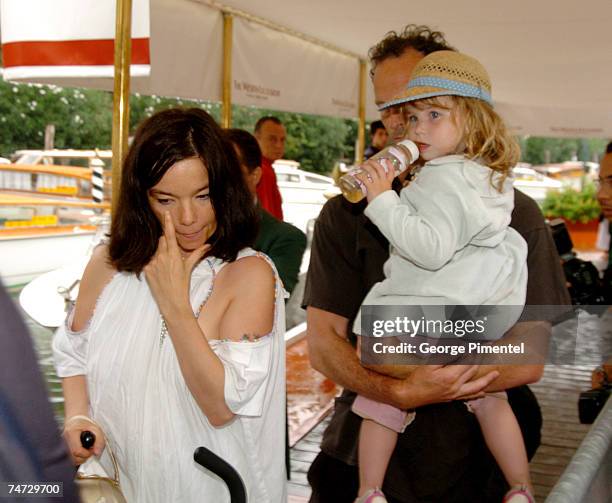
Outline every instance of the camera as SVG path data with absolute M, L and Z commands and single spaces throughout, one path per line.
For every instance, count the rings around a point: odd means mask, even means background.
M 556 219 L 549 222 L 549 226 L 559 255 L 562 260 L 563 268 L 566 279 L 569 284 L 568 288 L 571 299 L 573 305 L 588 306 L 602 306 L 602 309 L 587 308 L 587 311 L 595 310 L 594 314 L 601 314 L 607 304 L 612 303 L 612 271 L 608 268 L 603 279 L 599 277 L 599 272 L 592 262 L 579 259 L 573 249 L 573 243 L 563 219 Z
M 602 410 L 612 391 L 612 386 L 606 369 L 611 366 L 604 366 L 604 368 L 599 367 L 593 371 L 593 388 L 589 390 L 580 393 L 578 404 L 579 419 L 582 424 L 592 424 L 601 410 Z

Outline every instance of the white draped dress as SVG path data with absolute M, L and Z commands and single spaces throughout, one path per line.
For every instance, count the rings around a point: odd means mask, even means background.
M 285 444 L 285 414 L 284 291 L 275 269 L 276 285 L 274 325 L 271 333 L 254 342 L 210 341 L 210 345 L 225 367 L 225 400 L 237 417 L 222 427 L 213 427 L 196 403 L 185 382 L 170 337 L 161 338 L 162 323 L 160 312 L 144 277 L 128 273 L 116 273 L 98 299 L 92 319 L 83 331 L 71 331 L 71 316 L 56 333 L 53 344 L 57 372 L 59 377 L 86 375 L 91 417 L 102 427 L 117 458 L 120 469 L 121 487 L 129 503 L 210 502 L 229 503 L 229 492 L 221 480 L 195 463 L 192 455 L 198 446 L 206 446 L 234 466 L 247 486 L 248 501 L 254 503 L 278 503 L 286 501 L 284 456 Z M 195 268 L 191 280 L 190 299 L 195 314 L 211 293 L 215 276 L 227 263 L 215 258 L 206 258 Z M 258 253 L 246 248 L 239 253 L 238 259 Z M 113 472 L 103 454 L 102 460 L 107 472 Z

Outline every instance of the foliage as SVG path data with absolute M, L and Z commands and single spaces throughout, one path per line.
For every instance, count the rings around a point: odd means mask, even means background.
M 582 191 L 578 191 L 570 187 L 566 187 L 559 191 L 549 191 L 543 203 L 542 210 L 546 218 L 556 218 L 560 217 L 573 222 L 577 222 L 586 223 L 599 217 L 601 210 L 596 198 L 596 194 L 597 190 L 594 184 L 589 183 L 584 186 Z
M 136 93 L 130 96 L 130 128 L 133 133 L 138 125 L 145 119 L 149 117 L 158 111 L 174 107 L 196 107 L 201 108 L 213 116 L 218 122 L 220 117 L 220 106 L 214 103 L 176 98 L 161 97 L 156 95 L 148 96 Z
M 0 80 L 0 155 L 8 158 L 15 150 L 29 148 L 43 148 L 45 127 L 49 124 L 55 124 L 55 147 L 60 148 L 110 148 L 112 121 L 112 94 L 106 91 L 27 84 L 14 84 Z M 355 143 L 357 136 L 357 121 L 353 120 L 275 111 L 234 105 L 232 109 L 234 127 L 245 129 L 252 132 L 257 119 L 265 115 L 276 115 L 285 125 L 288 133 L 285 157 L 299 161 L 304 169 L 321 173 L 329 173 L 337 161 L 342 160 L 350 164 L 355 156 Z M 549 152 L 550 162 L 561 162 L 576 156 L 582 161 L 592 160 L 594 154 L 599 154 L 604 151 L 606 141 L 601 139 L 584 140 L 560 139 L 530 137 L 520 139 L 524 161 L 534 164 L 544 163 Z M 159 110 L 175 106 L 197 106 L 209 112 L 216 120 L 220 122 L 221 110 L 220 104 L 190 100 L 133 94 L 130 99 L 130 118 L 131 132 L 144 119 Z
M 522 153 L 522 161 L 535 165 L 549 163 L 558 163 L 570 160 L 574 158 L 581 161 L 592 161 L 604 151 L 608 140 L 600 139 L 570 139 L 554 138 L 530 137 L 520 141 Z
M 268 115 L 273 115 L 279 118 L 286 127 L 287 135 L 285 158 L 300 161 L 302 169 L 320 173 L 330 173 L 337 159 L 354 157 L 354 147 L 353 143 L 357 128 L 355 121 L 313 115 L 274 111 L 234 105 L 232 109 L 232 126 L 253 132 L 255 124 L 259 118 Z
M 6 157 L 16 150 L 23 149 L 42 148 L 44 144 L 44 132 L 47 124 L 56 124 L 55 143 L 56 148 L 109 148 L 111 143 L 112 105 L 112 95 L 106 92 L 82 89 L 65 89 L 54 86 L 44 86 L 29 84 L 14 84 L 1 81 L 0 86 L 0 154 Z
M 112 130 L 112 94 L 105 91 L 30 84 L 15 84 L 0 80 L 0 156 L 9 157 L 15 150 L 43 148 L 45 127 L 49 124 L 55 124 L 55 148 L 110 148 Z M 357 125 L 355 121 L 259 109 L 251 107 L 233 106 L 233 127 L 242 128 L 252 132 L 257 119 L 264 115 L 276 115 L 282 120 L 288 131 L 287 145 L 285 157 L 300 161 L 304 169 L 324 173 L 329 172 L 339 158 L 353 158 Z M 219 121 L 221 114 L 220 104 L 190 100 L 133 94 L 130 99 L 130 123 L 132 133 L 140 122 L 159 110 L 176 106 L 192 106 L 201 107 Z

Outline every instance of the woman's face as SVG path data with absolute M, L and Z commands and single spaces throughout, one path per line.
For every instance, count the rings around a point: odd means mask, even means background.
M 207 170 L 202 161 L 196 157 L 175 162 L 158 183 L 148 191 L 148 196 L 150 207 L 162 225 L 164 220 L 164 213 L 169 211 L 175 228 L 177 242 L 182 251 L 186 254 L 203 245 L 216 229 L 216 219 L 209 195 L 209 182 Z

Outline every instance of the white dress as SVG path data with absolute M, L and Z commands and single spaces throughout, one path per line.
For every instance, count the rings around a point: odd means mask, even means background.
M 194 449 L 204 445 L 233 465 L 240 474 L 247 488 L 248 501 L 252 503 L 278 503 L 286 501 L 285 442 L 285 412 L 284 291 L 275 269 L 267 257 L 263 255 L 273 267 L 276 278 L 276 291 L 274 325 L 271 333 L 253 342 L 211 341 L 210 345 L 225 367 L 225 400 L 236 416 L 230 423 L 218 428 L 213 427 L 196 403 L 183 378 L 170 337 L 161 338 L 161 316 L 145 279 L 130 273 L 116 273 L 99 297 L 89 326 L 80 332 L 70 331 L 71 317 L 56 333 L 53 344 L 57 373 L 60 378 L 86 374 L 91 416 L 103 429 L 115 453 L 120 469 L 121 487 L 129 503 L 208 502 L 229 502 L 229 492 L 222 481 L 196 464 L 193 459 Z M 227 264 L 218 258 L 206 258 L 195 268 L 191 279 L 190 298 L 195 313 L 212 292 L 215 275 Z M 239 253 L 238 258 L 255 255 L 255 251 L 246 248 Z M 109 463 L 103 463 L 108 473 L 112 473 Z
M 374 285 L 361 305 L 403 306 L 486 305 L 507 306 L 484 336 L 487 339 L 496 340 L 517 321 L 525 301 L 527 284 L 527 244 L 517 231 L 509 226 L 514 205 L 514 193 L 510 176 L 506 179 L 501 193 L 491 185 L 492 169 L 459 155 L 449 155 L 427 162 L 419 171 L 414 181 L 402 190 L 399 196 L 393 191 L 383 192 L 366 207 L 364 213 L 380 230 L 390 243 L 390 256 L 384 265 L 385 279 Z M 353 331 L 362 334 L 361 309 L 354 322 Z M 443 319 L 443 314 L 433 318 Z

